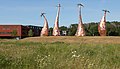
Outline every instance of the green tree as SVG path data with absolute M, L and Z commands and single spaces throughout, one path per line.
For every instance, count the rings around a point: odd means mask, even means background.
M 33 36 L 33 32 L 31 28 L 28 32 L 28 36 L 32 37 Z
M 93 24 L 92 26 L 91 24 L 90 31 L 91 35 L 93 36 L 97 36 L 99 34 L 98 31 L 98 24 Z
M 106 30 L 107 36 L 113 36 L 115 35 L 111 33 L 115 32 L 115 27 L 110 23 L 112 22 L 106 22 Z
M 78 24 L 71 24 L 69 28 L 68 29 L 68 35 L 70 36 L 74 36 L 77 30 Z
M 98 30 L 98 23 L 90 22 L 92 23 L 88 23 L 84 25 L 85 27 L 85 31 L 87 36 L 98 36 L 99 35 Z
M 52 36 L 53 30 L 52 26 L 50 29 L 49 27 L 49 35 Z
M 90 30 L 90 23 L 86 24 L 84 24 L 84 28 L 85 30 L 86 36 L 90 36 L 91 34 L 89 28 Z
M 114 21 L 110 23 L 114 26 L 115 32 L 116 33 L 115 36 L 120 36 L 120 22 Z
M 17 30 L 13 30 L 11 34 L 13 35 L 11 36 L 17 36 Z
M 120 36 L 120 22 L 114 21 L 112 22 L 106 22 L 106 32 L 107 36 Z M 88 23 L 84 24 L 84 28 L 87 36 L 98 36 L 99 35 L 98 28 L 98 22 L 94 23 L 96 22 L 90 22 L 92 23 Z M 67 33 L 71 36 L 74 36 L 77 30 L 77 25 L 79 24 L 71 24 L 69 28 L 68 29 L 69 32 Z
M 59 29 L 63 31 L 66 31 L 68 28 L 65 26 L 61 26 Z

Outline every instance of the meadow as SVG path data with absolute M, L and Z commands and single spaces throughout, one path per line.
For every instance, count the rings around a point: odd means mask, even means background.
M 110 36 L 104 37 L 98 37 L 100 36 L 90 37 L 88 36 L 84 37 L 66 36 L 67 37 L 61 36 L 57 37 L 51 36 L 47 37 L 35 37 L 25 38 L 20 40 L 10 39 L 0 39 L 0 69 L 120 69 L 120 37 L 113 37 L 115 36 L 108 37 Z

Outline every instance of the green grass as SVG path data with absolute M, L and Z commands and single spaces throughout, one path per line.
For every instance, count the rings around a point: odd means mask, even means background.
M 94 42 L 92 43 L 87 42 L 89 43 L 83 42 L 86 40 L 82 39 L 79 43 L 77 42 L 71 43 L 71 42 L 64 42 L 65 39 L 65 41 L 68 39 L 69 41 L 69 37 L 65 38 L 64 37 L 60 38 L 57 40 L 53 42 L 47 40 L 48 39 L 53 38 L 49 37 L 51 38 L 45 37 L 39 38 L 42 40 L 42 39 L 46 39 L 46 41 L 42 42 L 42 41 L 37 42 L 39 41 L 34 42 L 36 41 L 32 40 L 34 41 L 26 41 L 26 39 L 20 40 L 21 41 L 12 40 L 2 41 L 0 38 L 0 69 L 120 69 L 120 44 L 118 43 L 105 43 L 101 44 L 95 43 L 94 45 Z M 63 41 L 59 41 L 63 39 L 64 39 Z M 102 39 L 105 40 L 105 38 Z M 86 36 L 85 39 L 87 38 Z M 31 39 L 30 37 L 29 39 Z M 79 38 L 78 39 L 79 41 Z

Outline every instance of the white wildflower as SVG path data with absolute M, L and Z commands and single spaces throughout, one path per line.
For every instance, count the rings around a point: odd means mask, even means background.
M 74 53 L 73 51 L 72 53 Z
M 76 53 L 76 51 L 72 51 L 72 53 Z
M 73 56 L 72 54 L 72 58 L 76 57 L 75 53 Z

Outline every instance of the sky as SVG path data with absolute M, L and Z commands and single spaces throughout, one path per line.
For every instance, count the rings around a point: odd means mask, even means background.
M 81 3 L 85 6 L 82 9 L 82 11 L 83 23 L 98 22 L 100 21 L 102 17 L 104 12 L 101 10 L 106 9 L 110 11 L 111 12 L 107 14 L 107 21 L 120 21 L 120 17 L 119 12 L 120 14 L 120 7 L 119 9 L 120 4 L 120 0 L 0 0 L 0 24 L 6 24 L 27 25 L 43 26 L 44 22 L 44 21 L 43 17 L 40 16 L 41 12 L 45 12 L 46 13 L 45 15 L 48 21 L 49 25 L 49 27 L 53 27 L 54 25 L 55 19 L 57 12 L 57 7 L 56 7 L 60 2 L 61 6 L 60 17 L 59 25 L 61 26 L 65 26 L 69 27 L 70 25 L 71 24 L 78 23 L 78 9 L 77 4 L 80 3 Z

